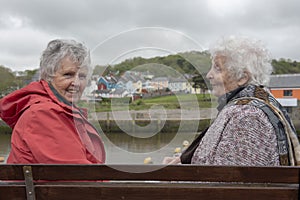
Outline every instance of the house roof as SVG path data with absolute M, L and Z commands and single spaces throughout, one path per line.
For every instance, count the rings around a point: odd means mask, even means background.
M 181 77 L 177 78 L 172 77 L 169 79 L 169 83 L 183 83 L 187 82 L 187 80 Z
M 120 95 L 125 93 L 126 91 L 127 90 L 120 88 L 118 88 L 111 93 L 116 94 L 120 94 Z
M 300 88 L 300 74 L 284 74 L 280 75 L 271 75 L 270 79 L 269 88 Z
M 133 81 L 131 82 L 135 83 L 139 81 L 142 81 L 143 83 L 144 79 L 138 74 L 127 72 L 126 72 L 121 76 L 122 77 L 118 80 L 125 83 L 129 81 Z
M 117 83 L 117 79 L 113 76 L 107 76 L 105 77 L 101 76 L 98 82 L 102 81 L 101 80 L 101 79 L 108 83 L 113 83 L 113 84 Z
M 166 77 L 155 77 L 155 79 L 154 77 L 152 81 L 155 82 L 165 81 L 169 81 L 170 80 Z

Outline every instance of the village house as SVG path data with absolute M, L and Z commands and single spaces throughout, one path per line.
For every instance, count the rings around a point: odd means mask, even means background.
M 300 99 L 300 74 L 283 74 L 281 75 L 272 75 L 270 81 L 269 88 L 271 92 L 278 101 L 285 107 L 294 123 L 298 130 L 299 128 L 300 130 L 300 109 L 299 105 Z
M 118 85 L 122 85 L 125 90 L 127 90 L 128 94 L 132 94 L 136 92 L 140 92 L 142 89 L 143 82 L 147 81 L 143 78 L 141 72 L 129 71 L 127 71 L 119 78 Z
M 156 77 L 152 79 L 151 84 L 152 87 L 157 90 L 160 90 L 168 88 L 169 80 L 167 77 Z
M 108 76 L 101 76 L 98 81 L 98 90 L 111 90 L 116 88 L 116 85 L 118 81 L 115 76 L 110 75 Z
M 192 89 L 191 85 L 188 80 L 182 77 L 176 78 L 170 77 L 172 78 L 169 78 L 168 88 L 173 92 L 179 92 L 192 93 L 193 87 Z

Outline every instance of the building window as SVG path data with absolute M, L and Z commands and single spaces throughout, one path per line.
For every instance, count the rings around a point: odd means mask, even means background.
M 292 90 L 284 90 L 284 96 L 294 96 L 292 94 Z

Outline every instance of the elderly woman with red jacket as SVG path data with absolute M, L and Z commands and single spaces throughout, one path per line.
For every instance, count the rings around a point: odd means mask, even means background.
M 87 113 L 82 109 L 78 108 L 75 104 L 80 98 L 87 83 L 87 78 L 90 71 L 90 62 L 89 51 L 84 45 L 73 40 L 59 40 L 51 40 L 41 56 L 40 67 L 40 81 L 31 83 L 25 87 L 6 96 L 0 100 L 0 117 L 13 129 L 11 143 L 11 151 L 6 163 L 38 163 L 57 164 L 61 163 L 80 164 L 105 163 L 105 152 L 103 143 L 96 129 L 87 121 Z

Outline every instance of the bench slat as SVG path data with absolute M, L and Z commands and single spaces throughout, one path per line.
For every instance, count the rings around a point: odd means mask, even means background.
M 163 199 L 181 200 L 186 199 L 227 200 L 241 199 L 245 200 L 249 199 L 262 200 L 281 200 L 285 199 L 294 200 L 298 199 L 298 191 L 297 187 L 292 188 L 282 187 L 269 187 L 265 188 L 255 187 L 233 187 L 216 185 L 212 186 L 197 186 L 191 187 L 175 185 L 173 188 L 172 185 L 148 184 L 144 185 L 138 184 L 103 184 L 101 185 L 79 185 L 75 186 L 65 185 L 38 185 L 35 187 L 36 193 L 36 198 L 39 200 L 75 200 L 90 199 L 88 200 L 97 199 L 127 199 L 138 200 L 142 199 L 146 200 Z M 25 187 L 17 186 L 9 187 L 0 187 L 0 195 L 1 199 L 8 199 L 23 200 L 26 195 Z
M 11 185 L 7 186 L 0 185 L 0 199 L 7 200 L 22 200 L 26 199 L 26 190 L 24 184 L 23 186 L 19 185 Z
M 65 187 L 67 186 L 53 188 L 45 186 L 36 188 L 37 199 L 42 200 L 63 200 L 70 199 L 74 200 L 91 199 L 120 199 L 141 200 L 139 199 L 148 200 L 163 199 L 165 200 L 170 199 L 175 200 L 190 199 L 221 200 L 248 200 L 283 200 L 285 199 L 294 200 L 298 199 L 297 192 L 297 188 L 292 189 L 290 188 L 253 188 L 247 187 L 243 188 L 215 187 L 217 186 L 211 187 L 192 188 L 186 187 L 169 187 L 151 186 L 147 185 L 147 187 L 135 186 L 118 185 L 114 187 L 110 186 L 104 187 Z
M 224 182 L 253 182 L 262 183 L 266 182 L 273 183 L 298 183 L 299 179 L 299 168 L 295 167 L 243 167 L 221 166 L 209 166 L 187 165 L 174 165 L 170 166 L 154 165 L 32 165 L 33 177 L 34 180 L 148 180 L 171 181 L 201 181 Z M 1 167 L 0 180 L 9 180 L 13 179 L 17 180 L 24 179 L 24 175 L 22 173 L 22 165 L 3 165 Z M 139 172 L 147 172 L 145 173 L 137 173 Z

